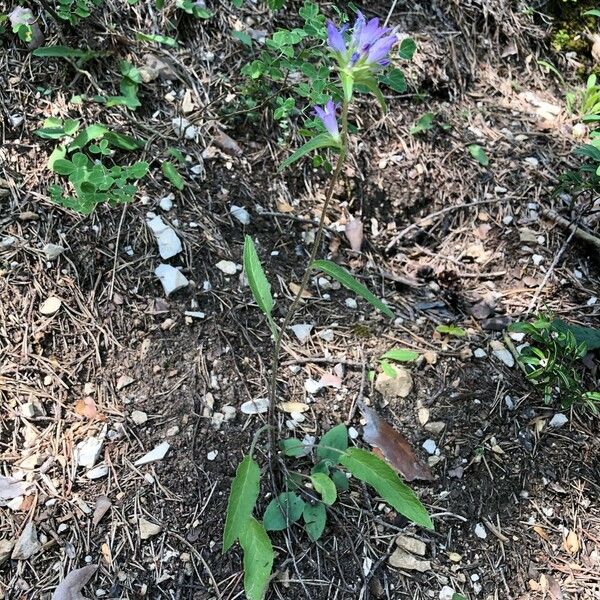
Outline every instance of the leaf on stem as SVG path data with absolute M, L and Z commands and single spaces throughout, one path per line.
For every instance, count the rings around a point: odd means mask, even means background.
M 322 271 L 335 279 L 345 287 L 360 296 L 388 317 L 392 318 L 395 316 L 392 310 L 373 294 L 364 286 L 354 279 L 354 277 L 344 268 L 331 261 L 325 260 L 315 260 L 311 266 L 313 269 Z
M 272 317 L 272 311 L 274 303 L 271 293 L 271 287 L 266 277 L 258 256 L 254 243 L 251 237 L 247 235 L 245 237 L 243 255 L 243 267 L 254 298 L 258 306 L 267 318 L 270 327 L 273 333 L 276 334 L 276 327 Z
M 333 505 L 337 498 L 337 490 L 333 481 L 324 473 L 314 473 L 310 478 L 315 490 L 320 494 L 324 503 L 328 505 Z
M 286 528 L 289 523 L 294 523 L 301 517 L 304 507 L 304 501 L 296 493 L 290 492 L 284 492 L 270 502 L 266 509 L 263 518 L 264 528 L 269 531 L 280 531 Z
M 271 541 L 262 524 L 250 516 L 240 536 L 240 544 L 244 552 L 243 564 L 244 574 L 244 589 L 248 600 L 263 600 L 268 584 L 274 559 L 274 554 Z
M 223 541 L 223 552 L 227 551 L 246 528 L 258 497 L 259 491 L 260 470 L 257 464 L 250 456 L 246 456 L 237 468 L 235 477 L 232 483 L 227 507 Z
M 346 451 L 348 447 L 348 435 L 346 425 L 340 424 L 331 429 L 323 435 L 316 449 L 317 458 L 322 461 L 326 460 L 334 465 L 338 463 L 342 453 Z
M 303 513 L 303 519 L 305 523 L 305 529 L 311 541 L 317 541 L 321 536 L 325 528 L 327 515 L 325 506 L 322 502 L 318 502 L 314 505 L 308 504 L 305 505 Z
M 335 139 L 328 133 L 322 133 L 312 138 L 281 163 L 277 171 L 281 171 L 286 168 L 310 152 L 316 149 L 330 147 L 340 148 L 340 142 Z

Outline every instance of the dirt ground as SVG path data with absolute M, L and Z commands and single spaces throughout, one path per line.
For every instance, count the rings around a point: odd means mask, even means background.
M 0 161 L 0 476 L 24 474 L 33 485 L 20 499 L 0 508 L 0 598 L 46 600 L 68 572 L 91 563 L 99 566 L 86 591 L 89 598 L 229 600 L 243 597 L 240 551 L 220 554 L 225 508 L 234 471 L 265 416 L 241 414 L 241 403 L 266 396 L 271 342 L 266 326 L 239 272 L 229 277 L 215 266 L 224 259 L 240 264 L 245 233 L 254 238 L 276 297 L 276 319 L 282 318 L 306 264 L 308 241 L 324 198 L 325 175 L 307 163 L 299 171 L 276 173 L 289 148 L 266 106 L 254 121 L 230 114 L 250 51 L 231 39 L 230 30 L 248 25 L 269 32 L 292 22 L 300 3 L 274 18 L 259 2 L 237 9 L 223 1 L 210 21 L 181 20 L 179 50 L 133 41 L 133 31 L 160 29 L 175 8 L 158 15 L 148 4 L 112 4 L 77 31 L 63 27 L 61 35 L 73 46 L 84 43 L 115 53 L 77 72 L 67 62 L 37 60 L 11 37 L 0 46 L 0 102 L 3 113 Z M 491 350 L 506 324 L 541 309 L 581 325 L 599 326 L 600 261 L 597 253 L 546 217 L 551 210 L 570 220 L 580 209 L 569 196 L 553 194 L 558 175 L 573 163 L 572 116 L 565 109 L 564 93 L 535 61 L 553 60 L 573 82 L 577 65 L 550 52 L 548 20 L 504 1 L 364 3 L 366 13 L 389 19 L 418 41 L 418 53 L 406 70 L 410 93 L 389 97 L 390 111 L 383 117 L 369 101 L 361 99 L 351 116 L 361 127 L 329 215 L 327 239 L 321 253 L 345 265 L 394 309 L 399 318 L 391 322 L 360 300 L 356 309 L 346 302 L 351 293 L 314 284 L 294 321 L 314 325 L 306 345 L 288 337 L 280 375 L 282 399 L 308 402 L 310 409 L 295 435 L 320 434 L 341 421 L 362 431 L 355 401 L 361 395 L 412 442 L 418 454 L 432 466 L 435 481 L 411 484 L 434 518 L 435 533 L 416 529 L 356 482 L 331 513 L 325 537 L 313 545 L 301 529 L 274 535 L 275 573 L 267 598 L 358 599 L 437 599 L 445 585 L 470 599 L 600 599 L 600 473 L 598 421 L 585 412 L 546 405 L 516 366 L 508 367 Z M 55 145 L 32 135 L 49 115 L 101 122 L 149 140 L 143 154 L 152 166 L 133 204 L 101 208 L 84 218 L 54 204 L 49 200 L 47 158 Z M 109 71 L 122 57 L 139 64 L 147 51 L 169 60 L 178 76 L 141 86 L 142 107 L 134 113 L 90 103 L 68 104 L 72 93 L 91 95 L 112 85 Z M 414 385 L 406 399 L 384 399 L 365 378 L 381 354 L 396 346 L 428 353 L 411 369 Z M 168 262 L 181 268 L 191 285 L 166 299 L 153 269 L 162 261 L 145 218 L 151 210 L 174 226 L 185 250 Z M 172 210 L 163 211 L 158 202 L 172 191 L 159 169 L 168 147 L 176 147 L 189 157 L 185 191 L 175 193 Z M 427 569 L 401 571 L 387 563 L 399 532 L 425 541 Z M 106 473 L 92 480 L 75 461 L 75 446 L 94 436 L 104 438 L 98 461 Z M 9 559 L 1 544 L 17 540 L 29 522 L 35 524 L 40 548 L 28 559 Z M 180 115 L 184 91 L 189 89 L 196 108 L 190 117 L 200 130 L 197 142 L 178 138 L 170 121 Z M 304 381 L 331 372 L 336 364 L 344 371 L 342 388 L 307 394 Z M 363 219 L 365 239 L 361 253 L 352 252 L 342 231 L 349 214 Z M 413 123 L 428 110 L 438 115 L 434 129 L 419 137 L 408 134 Z M 139 466 L 133 463 L 165 441 L 170 447 L 163 459 Z M 434 331 L 443 322 L 464 327 L 468 336 L 456 339 Z M 481 144 L 491 161 L 486 169 L 470 157 L 466 146 Z M 229 214 L 232 203 L 247 208 L 252 219 L 245 227 Z M 39 309 L 50 296 L 61 299 L 59 311 L 45 316 Z M 48 43 L 60 43 L 55 22 L 41 22 Z M 66 249 L 51 261 L 42 250 L 48 242 Z M 569 421 L 558 429 L 549 423 L 561 411 Z M 440 452 L 429 457 L 422 444 L 432 439 Z M 290 434 L 284 413 L 277 414 L 282 435 Z M 300 120 L 294 123 L 290 147 L 297 147 Z M 331 328 L 334 341 L 325 341 L 317 334 Z M 256 458 L 265 466 L 264 446 L 258 445 Z M 264 489 L 258 508 L 265 508 L 270 490 Z M 599 234 L 599 221 L 589 220 L 589 231 Z M 203 312 L 204 318 L 186 317 L 185 311 Z M 145 521 L 158 526 L 145 536 Z M 222 130 L 237 146 L 223 144 Z

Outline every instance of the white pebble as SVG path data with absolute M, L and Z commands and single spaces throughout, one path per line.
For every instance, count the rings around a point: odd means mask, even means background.
M 246 209 L 242 207 L 235 205 L 231 205 L 230 210 L 230 214 L 239 221 L 242 225 L 248 225 L 250 222 L 250 215 Z
M 481 539 L 486 539 L 487 537 L 487 532 L 483 524 L 479 523 L 475 526 L 474 532 L 477 537 Z
M 549 427 L 556 428 L 560 428 L 565 425 L 568 421 L 568 419 L 565 415 L 561 413 L 556 413 L 553 417 L 549 423 Z
M 437 449 L 437 445 L 435 441 L 431 439 L 427 439 L 422 445 L 422 446 L 426 451 L 427 453 L 431 455 L 435 454 Z
M 212 461 L 214 461 L 216 458 L 218 454 L 218 450 L 215 450 L 208 453 L 207 454 L 207 460 Z
M 352 298 L 346 298 L 345 303 L 348 308 L 353 309 L 357 309 L 358 305 L 356 299 Z

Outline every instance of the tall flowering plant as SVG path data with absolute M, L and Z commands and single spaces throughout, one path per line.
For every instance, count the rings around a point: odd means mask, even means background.
M 238 540 L 244 552 L 244 589 L 249 600 L 262 600 L 266 592 L 275 556 L 268 532 L 282 530 L 303 519 L 305 532 L 312 541 L 322 536 L 326 525 L 327 507 L 335 502 L 338 490 L 347 489 L 348 483 L 342 467 L 369 485 L 401 514 L 422 527 L 433 528 L 428 513 L 415 495 L 383 460 L 364 450 L 349 447 L 346 427 L 342 423 L 325 434 L 314 448 L 304 446 L 296 439 L 281 440 L 279 444 L 284 456 L 300 458 L 314 451 L 319 462 L 310 471 L 308 488 L 286 478 L 285 492 L 278 493 L 275 463 L 274 409 L 277 399 L 277 378 L 282 342 L 307 287 L 312 273 L 322 271 L 365 299 L 388 317 L 395 316 L 390 308 L 352 277 L 350 273 L 331 261 L 316 259 L 323 236 L 325 217 L 349 150 L 348 137 L 348 114 L 356 86 L 366 87 L 385 106 L 378 84 L 378 77 L 391 62 L 390 54 L 398 40 L 396 32 L 380 25 L 378 19 L 367 20 L 360 11 L 351 30 L 346 26 L 339 28 L 332 22 L 327 23 L 327 43 L 339 77 L 341 102 L 338 106 L 332 98 L 312 109 L 323 129 L 286 159 L 280 167 L 285 168 L 315 149 L 332 148 L 337 154 L 337 161 L 328 185 L 308 265 L 293 301 L 280 327 L 276 326 L 272 313 L 274 302 L 269 284 L 261 265 L 252 239 L 246 235 L 243 260 L 245 273 L 256 302 L 267 318 L 274 337 L 274 346 L 269 387 L 268 423 L 255 434 L 251 449 L 239 465 L 231 487 L 223 538 L 223 551 L 227 550 Z M 266 430 L 269 434 L 268 454 L 270 482 L 273 497 L 259 522 L 253 515 L 260 489 L 260 467 L 253 458 L 254 448 L 260 434 Z

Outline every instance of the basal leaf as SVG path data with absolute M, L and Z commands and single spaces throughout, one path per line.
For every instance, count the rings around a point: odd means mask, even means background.
M 311 267 L 316 270 L 320 270 L 335 279 L 347 288 L 363 298 L 388 317 L 393 318 L 394 314 L 391 309 L 380 300 L 364 286 L 354 279 L 354 277 L 344 268 L 331 261 L 325 260 L 317 260 L 312 263 Z
M 100 124 L 93 124 L 86 127 L 73 141 L 68 148 L 68 152 L 82 148 L 91 141 L 94 140 L 102 139 L 108 131 L 108 128 Z
M 385 360 L 381 360 L 380 365 L 384 374 L 391 378 L 396 378 L 398 373 L 397 373 L 396 369 Z
M 328 460 L 332 464 L 338 464 L 341 455 L 348 447 L 348 435 L 346 426 L 343 424 L 339 424 L 331 429 L 323 435 L 316 449 L 317 457 L 321 460 Z M 337 452 L 335 449 L 339 450 L 341 452 Z
M 395 348 L 388 351 L 382 355 L 381 359 L 387 359 L 392 360 L 398 362 L 410 362 L 414 361 L 419 357 L 419 353 L 411 350 Z
M 162 163 L 161 170 L 163 173 L 174 187 L 179 190 L 184 190 L 184 181 L 182 177 L 178 171 L 173 163 L 167 161 Z
M 250 516 L 240 536 L 240 544 L 244 552 L 243 564 L 244 572 L 244 589 L 248 600 L 263 600 L 266 592 L 273 565 L 274 555 L 272 544 L 262 524 Z
M 265 511 L 263 518 L 263 522 L 264 526 L 267 531 L 279 531 L 285 529 L 289 523 L 294 523 L 301 517 L 304 507 L 304 501 L 295 492 L 284 492 L 270 502 Z
M 306 448 L 299 439 L 293 438 L 288 439 L 280 440 L 279 444 L 285 456 L 294 457 L 300 457 L 306 455 Z
M 401 59 L 408 60 L 412 59 L 417 47 L 416 42 L 411 38 L 407 37 L 402 40 L 400 45 L 399 56 Z
M 381 83 L 382 83 L 398 93 L 402 93 L 406 92 L 407 88 L 405 76 L 401 70 L 395 68 L 392 69 L 385 75 L 380 78 Z
M 476 144 L 468 145 L 468 149 L 472 157 L 476 159 L 479 163 L 481 165 L 485 167 L 489 165 L 489 160 L 485 152 L 482 147 Z
M 275 333 L 276 327 L 272 317 L 272 311 L 274 304 L 271 292 L 271 287 L 266 277 L 258 256 L 254 243 L 251 237 L 247 235 L 245 237 L 243 255 L 243 268 L 254 298 L 261 310 L 266 316 L 272 331 Z
M 317 541 L 321 536 L 325 528 L 327 515 L 325 505 L 318 501 L 315 505 L 306 503 L 303 513 L 303 519 L 305 523 L 305 528 L 307 533 L 312 541 Z
M 349 488 L 349 483 L 345 473 L 338 469 L 334 468 L 331 472 L 331 477 L 338 491 L 347 491 Z
M 594 16 L 600 18 L 600 10 L 596 9 L 590 9 L 592 10 L 585 11 L 583 14 L 583 16 Z
M 177 40 L 171 37 L 158 34 L 146 34 L 141 32 L 136 34 L 136 40 L 139 41 L 153 42 L 157 43 L 162 44 L 168 47 L 176 47 L 178 44 Z
M 397 474 L 387 463 L 368 451 L 357 448 L 350 448 L 340 458 L 340 463 L 344 466 L 356 477 L 372 486 L 382 498 L 403 515 L 414 523 L 428 529 L 434 529 L 432 522 L 425 508 L 412 490 L 402 482 Z
M 320 494 L 323 502 L 328 505 L 334 504 L 337 498 L 337 492 L 335 484 L 328 476 L 323 473 L 312 474 L 310 478 L 315 490 Z
M 466 331 L 462 328 L 455 325 L 439 325 L 435 328 L 437 332 L 457 337 L 462 337 L 466 336 Z
M 564 333 L 570 331 L 574 336 L 578 344 L 579 343 L 585 342 L 588 351 L 596 350 L 600 348 L 600 329 L 589 327 L 585 327 L 567 323 L 560 319 L 555 319 L 552 323 L 552 328 L 557 331 Z
M 281 163 L 278 169 L 280 171 L 286 168 L 310 152 L 320 148 L 331 147 L 340 148 L 340 143 L 333 138 L 329 133 L 322 133 L 312 138 Z
M 59 159 L 54 160 L 52 170 L 59 175 L 69 175 L 75 171 L 75 165 L 71 161 L 64 159 L 59 158 Z
M 257 464 L 250 456 L 246 456 L 237 468 L 235 477 L 232 483 L 226 514 L 226 519 L 223 538 L 223 552 L 227 551 L 246 528 L 258 497 L 259 491 L 260 470 Z

